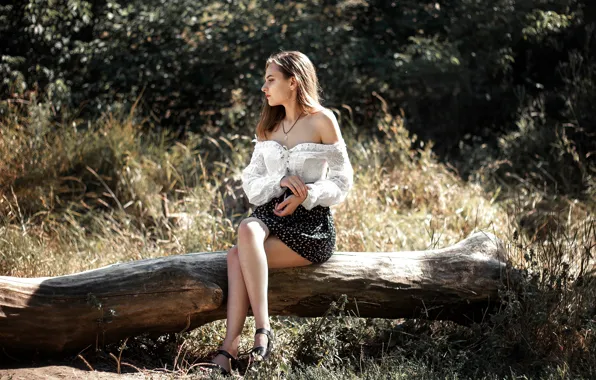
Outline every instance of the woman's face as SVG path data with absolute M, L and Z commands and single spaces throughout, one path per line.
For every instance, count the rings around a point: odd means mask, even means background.
M 267 68 L 265 75 L 265 82 L 261 89 L 267 98 L 269 106 L 287 105 L 292 99 L 295 92 L 296 85 L 293 77 L 285 79 L 278 65 L 272 62 Z

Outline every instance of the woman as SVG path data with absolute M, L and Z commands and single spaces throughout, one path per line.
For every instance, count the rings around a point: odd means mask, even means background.
M 257 129 L 257 138 L 250 163 L 242 172 L 242 185 L 250 203 L 257 206 L 253 213 L 239 224 L 237 245 L 229 249 L 227 257 L 229 287 L 227 305 L 227 330 L 225 339 L 212 362 L 226 374 L 236 365 L 240 338 L 250 302 L 257 329 L 251 355 L 254 361 L 266 359 L 271 352 L 273 336 L 269 320 L 267 295 L 268 281 L 268 269 L 304 266 L 327 261 L 334 251 L 336 235 L 333 219 L 329 207 L 344 200 L 353 183 L 353 172 L 338 124 L 333 113 L 319 105 L 319 88 L 314 66 L 304 54 L 292 50 L 272 55 L 266 62 L 265 82 L 261 89 L 266 97 Z

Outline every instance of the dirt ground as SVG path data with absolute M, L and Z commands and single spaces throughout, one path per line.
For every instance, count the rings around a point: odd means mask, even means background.
M 91 361 L 90 365 L 93 370 L 79 358 L 76 357 L 68 360 L 46 360 L 33 362 L 15 361 L 0 361 L 0 380 L 35 380 L 82 379 L 103 380 L 120 379 L 118 380 L 137 379 L 170 379 L 176 377 L 171 371 L 167 372 L 156 370 L 136 369 L 123 365 L 121 369 L 122 374 L 118 374 L 115 362 L 99 361 Z
M 85 370 L 67 366 L 57 365 L 48 365 L 50 366 L 28 368 L 8 369 L 0 369 L 0 380 L 39 380 L 84 379 L 95 379 L 99 380 L 120 379 L 142 379 L 153 378 L 157 379 L 157 377 L 148 376 L 144 374 L 127 374 L 119 375 L 116 373 Z

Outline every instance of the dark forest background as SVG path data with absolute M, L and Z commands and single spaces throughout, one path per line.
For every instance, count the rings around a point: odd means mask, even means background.
M 554 191 L 585 197 L 594 195 L 588 162 L 592 163 L 596 148 L 594 70 L 596 5 L 588 0 L 326 1 L 205 1 L 200 0 L 66 1 L 12 1 L 0 6 L 0 44 L 1 54 L 0 117 L 9 118 L 8 104 L 30 100 L 51 102 L 55 120 L 95 118 L 108 112 L 128 109 L 140 97 L 140 115 L 151 128 L 168 129 L 182 135 L 189 131 L 213 134 L 213 127 L 251 134 L 263 99 L 260 90 L 265 58 L 280 50 L 301 50 L 316 64 L 324 93 L 324 105 L 346 111 L 363 134 L 373 134 L 372 122 L 383 105 L 374 94 L 381 95 L 392 114 L 403 114 L 408 129 L 423 141 L 434 141 L 434 151 L 460 169 L 463 176 L 488 163 L 502 162 L 496 170 L 513 171 L 523 177 L 530 171 L 550 173 L 539 177 Z

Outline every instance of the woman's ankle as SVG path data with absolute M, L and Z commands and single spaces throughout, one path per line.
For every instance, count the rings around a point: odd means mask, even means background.
M 271 325 L 269 321 L 266 322 L 261 324 L 255 324 L 255 330 L 261 328 L 265 328 L 267 330 L 271 331 Z
M 224 340 L 219 349 L 224 350 L 231 354 L 232 356 L 237 357 L 238 357 L 238 348 L 239 344 L 234 344 L 234 342 L 228 342 Z

